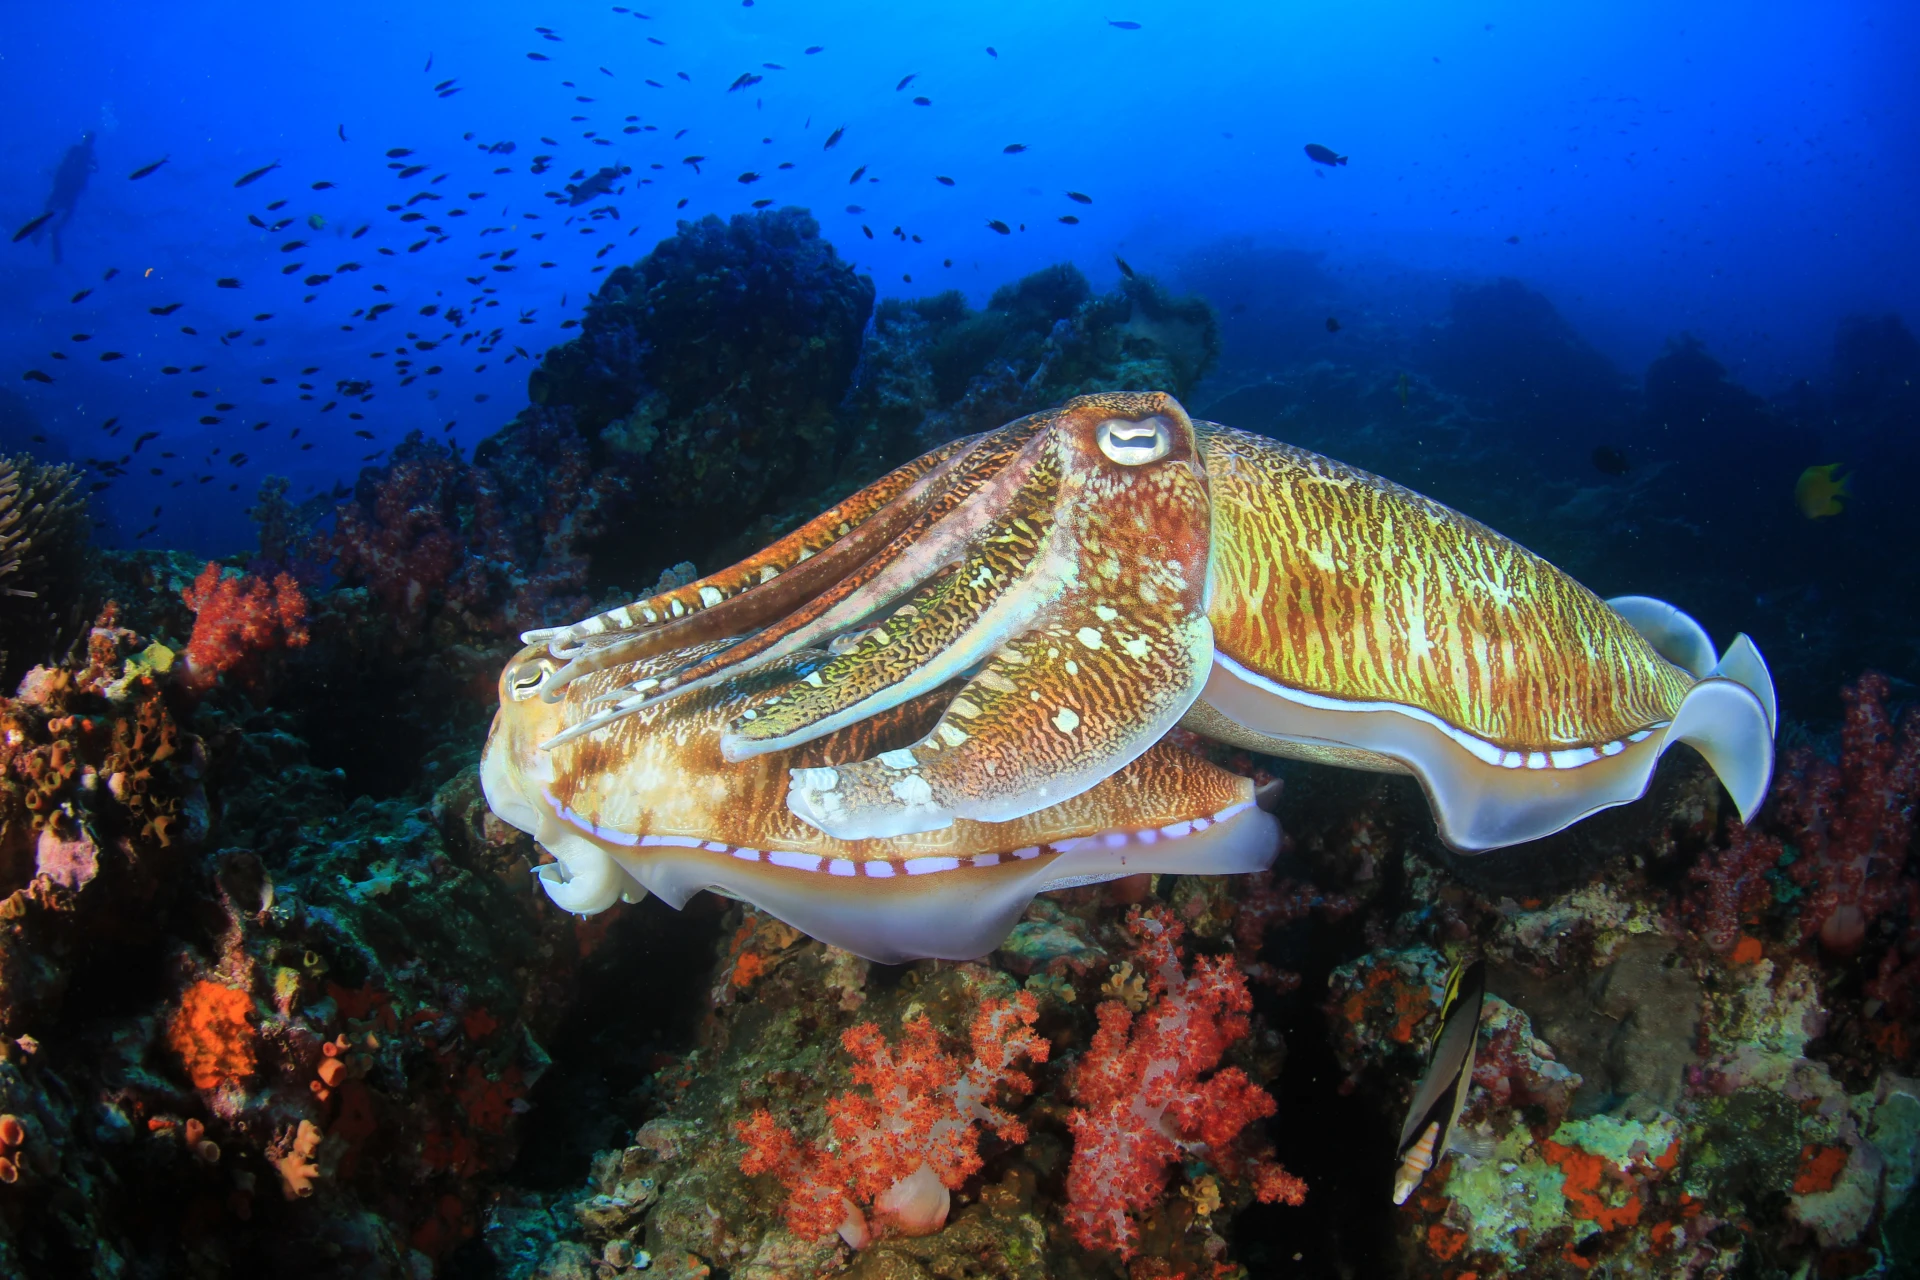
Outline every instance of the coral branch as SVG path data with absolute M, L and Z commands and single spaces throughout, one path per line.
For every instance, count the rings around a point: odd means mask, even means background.
M 275 649 L 301 647 L 309 641 L 306 628 L 307 600 L 291 575 L 279 574 L 271 583 L 249 576 L 224 577 L 218 564 L 210 562 L 181 596 L 197 618 L 186 650 L 188 682 L 204 689 L 220 674 L 233 669 L 252 656 Z

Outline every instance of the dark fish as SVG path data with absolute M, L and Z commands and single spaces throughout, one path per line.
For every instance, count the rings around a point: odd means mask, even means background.
M 279 161 L 273 164 L 248 172 L 233 182 L 235 188 L 245 187 L 274 170 L 280 167 Z
M 1114 28 L 1125 30 L 1141 30 L 1143 25 L 1138 22 L 1126 20 L 1107 20 L 1107 25 Z
M 867 170 L 867 166 L 863 165 L 856 169 L 849 178 L 849 184 L 857 183 Z
M 1338 319 L 1330 316 L 1325 321 L 1325 327 L 1328 333 L 1337 333 L 1342 327 Z
M 1006 145 L 1003 149 L 1003 154 L 1020 154 L 1029 148 L 1024 144 L 1019 143 Z
M 1304 150 L 1309 159 L 1317 163 L 1332 166 L 1338 165 L 1343 166 L 1348 163 L 1348 157 L 1336 154 L 1333 150 L 1320 144 L 1306 144 Z
M 316 181 L 311 185 L 311 189 L 317 191 L 330 189 L 334 188 L 336 184 L 330 181 Z
M 930 99 L 924 96 L 916 97 L 912 100 L 915 105 L 926 106 L 931 106 Z
M 864 207 L 850 204 L 845 207 L 845 211 L 849 214 L 857 215 L 865 212 Z
M 951 187 L 955 185 L 955 180 L 948 176 L 942 175 L 936 175 L 936 181 L 945 186 Z
M 896 86 L 896 92 L 901 91 L 916 78 L 917 73 L 910 73 L 901 80 Z
M 150 175 L 167 163 L 171 156 L 168 156 L 139 168 L 128 175 L 130 180 L 138 180 Z
M 24 380 L 29 380 L 49 384 L 54 381 L 49 375 L 39 370 L 29 370 L 22 375 Z
M 284 206 L 287 202 L 284 198 L 270 203 L 265 207 L 269 211 L 276 211 Z
M 108 362 L 117 361 L 124 358 L 124 354 L 116 351 L 106 351 L 101 353 L 99 359 L 103 362 Z
M 177 302 L 165 306 L 148 308 L 151 315 L 164 316 L 171 315 L 184 304 Z
M 1445 1153 L 1471 1083 L 1478 1029 L 1485 992 L 1484 964 L 1477 958 L 1457 964 L 1449 975 L 1441 1007 L 1439 1027 L 1430 1043 L 1427 1069 L 1416 1087 L 1396 1150 L 1397 1165 L 1392 1192 L 1394 1204 L 1404 1204 L 1425 1175 Z
M 384 154 L 391 159 L 397 159 L 412 155 L 413 151 L 408 148 L 394 148 L 389 150 Z
M 986 225 L 991 229 L 1000 234 L 1005 235 L 1011 234 L 1011 230 L 1009 226 L 1002 221 L 996 220 L 989 220 Z
M 759 180 L 759 174 L 750 171 L 742 173 L 738 176 L 737 181 L 742 184 L 750 184 Z
M 423 74 L 431 71 L 434 55 L 430 52 L 429 56 L 423 69 Z
M 832 131 L 824 143 L 823 149 L 831 149 L 841 138 L 845 132 L 845 126 L 841 126 Z
M 426 170 L 427 166 L 421 164 L 419 165 L 411 165 L 399 171 L 398 176 L 403 179 L 408 179 L 418 175 Z
M 776 70 L 785 70 L 786 68 L 781 64 L 769 62 L 763 62 L 763 67 L 767 69 Z
M 442 81 L 434 86 L 436 92 L 444 91 L 455 83 L 456 78 Z
M 261 229 L 267 229 L 267 224 L 256 215 L 249 213 L 248 218 L 249 223 Z
M 685 156 L 681 163 L 693 167 L 697 175 L 700 173 L 699 165 L 707 158 L 702 155 Z
M 109 281 L 119 274 L 119 268 L 109 268 L 102 276 L 102 281 Z
M 18 230 L 12 238 L 12 242 L 17 243 L 26 238 L 53 217 L 53 212 L 49 211 L 32 219 Z
M 375 438 L 374 433 L 363 429 L 361 430 L 356 430 L 353 434 L 358 437 L 370 440 Z
M 997 59 L 998 55 L 996 49 L 991 46 L 987 46 L 985 51 L 989 56 Z
M 78 291 L 69 299 L 71 303 L 78 303 L 90 295 L 94 291 L 91 288 Z
M 138 436 L 135 441 L 132 447 L 134 452 L 139 452 L 145 443 L 158 437 L 160 433 L 156 431 L 148 431 Z
M 1595 448 L 1589 457 L 1595 469 L 1606 475 L 1615 476 L 1625 475 L 1632 469 L 1632 465 L 1625 452 L 1616 446 L 1602 445 Z
M 1058 218 L 1059 222 L 1070 225 L 1077 225 L 1080 221 L 1076 215 L 1063 215 Z
M 1128 263 L 1122 258 L 1115 254 L 1114 260 L 1122 275 L 1128 279 L 1135 279 L 1136 275 L 1134 271 Z
M 292 252 L 307 246 L 307 242 L 299 240 L 295 240 L 286 243 L 281 246 L 281 253 Z
M 227 277 L 225 278 L 219 278 L 216 282 L 216 286 L 220 288 L 233 289 L 237 289 L 242 287 L 241 281 L 236 278 Z
M 824 46 L 808 46 L 803 52 L 807 55 L 813 55 L 823 51 Z
M 1091 197 L 1076 191 L 1068 191 L 1066 193 L 1069 199 L 1082 204 L 1089 205 L 1093 202 Z
M 1508 236 L 1505 242 L 1511 245 L 1516 245 L 1520 242 L 1520 238 L 1517 234 Z
M 343 142 L 347 142 L 348 140 L 344 132 L 344 124 L 340 124 L 337 128 L 339 139 Z
M 550 60 L 547 55 L 536 52 L 529 52 L 526 56 L 529 60 L 542 61 L 546 61 Z
M 744 73 L 731 84 L 727 92 L 731 93 L 762 81 L 763 77 L 750 73 Z

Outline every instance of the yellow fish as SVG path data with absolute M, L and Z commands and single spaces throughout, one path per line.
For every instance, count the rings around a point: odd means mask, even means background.
M 1848 487 L 1850 476 L 1836 476 L 1842 464 L 1828 464 L 1808 467 L 1799 477 L 1794 488 L 1794 502 L 1808 519 L 1817 519 L 1839 515 L 1844 509 L 1845 500 L 1852 496 Z

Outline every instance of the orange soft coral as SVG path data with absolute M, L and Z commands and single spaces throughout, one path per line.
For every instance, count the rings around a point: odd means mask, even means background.
M 1026 1127 L 994 1102 L 1000 1090 L 1021 1096 L 1032 1090 L 1032 1080 L 1014 1065 L 1018 1058 L 1044 1063 L 1051 1045 L 1030 1030 L 1039 1010 L 1033 995 L 1022 992 L 1010 1000 L 986 1000 L 970 1028 L 971 1058 L 950 1051 L 925 1014 L 907 1022 L 901 1042 L 891 1046 L 872 1022 L 845 1031 L 841 1043 L 854 1058 L 853 1080 L 870 1092 L 842 1094 L 827 1104 L 836 1143 L 829 1148 L 801 1142 L 762 1108 L 735 1128 L 748 1150 L 740 1165 L 747 1174 L 774 1173 L 789 1190 L 786 1218 L 791 1231 L 808 1239 L 838 1231 L 857 1248 L 872 1236 L 864 1206 L 871 1206 L 882 1227 L 908 1235 L 928 1234 L 945 1224 L 951 1192 L 979 1169 L 978 1138 L 982 1124 L 1012 1144 L 1025 1141 Z
M 168 1043 L 181 1058 L 196 1089 L 211 1090 L 228 1081 L 241 1082 L 252 1076 L 256 1068 L 253 1040 L 255 1031 L 249 1020 L 254 1005 L 247 993 L 204 979 L 188 989 L 168 1028 Z
M 182 596 L 187 605 L 196 612 L 196 621 L 186 652 L 188 681 L 204 689 L 221 673 L 232 669 L 252 655 L 279 648 L 294 648 L 307 644 L 307 600 L 292 576 L 280 573 L 271 583 L 250 576 L 224 577 L 218 564 L 210 562 Z

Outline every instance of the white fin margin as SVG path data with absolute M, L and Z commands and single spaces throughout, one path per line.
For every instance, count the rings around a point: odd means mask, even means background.
M 1768 710 L 1755 691 L 1735 679 L 1714 676 L 1700 682 L 1687 694 L 1666 733 L 1663 749 L 1675 741 L 1686 742 L 1702 755 L 1735 802 L 1743 822 L 1750 821 L 1765 798 L 1774 763 L 1773 727 Z
M 1662 656 L 1699 681 L 1712 673 L 1719 659 L 1708 633 L 1694 618 L 1667 602 L 1644 596 L 1622 596 L 1606 600 L 1606 604 L 1618 613 Z

